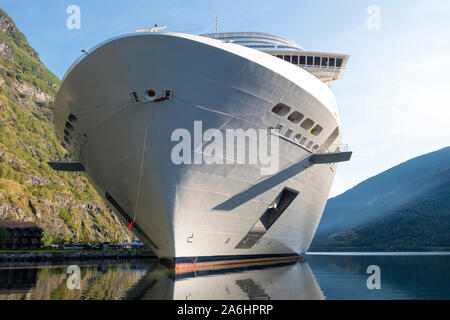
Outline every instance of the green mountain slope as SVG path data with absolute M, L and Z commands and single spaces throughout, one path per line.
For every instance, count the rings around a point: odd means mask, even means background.
M 33 221 L 43 228 L 46 243 L 68 241 L 116 241 L 131 240 L 131 235 L 106 206 L 84 176 L 80 174 L 55 172 L 48 167 L 47 160 L 62 160 L 67 152 L 57 139 L 54 131 L 52 106 L 54 97 L 59 85 L 59 79 L 40 62 L 38 53 L 29 45 L 25 37 L 19 31 L 10 17 L 0 8 L 0 220 Z
M 440 173 L 450 168 L 450 146 L 440 150 L 416 157 L 394 167 L 364 181 L 353 188 L 338 196 L 328 200 L 324 213 L 316 234 L 316 238 L 322 238 L 338 232 L 345 231 L 360 226 L 389 213 L 396 208 L 400 208 L 405 205 L 440 185 L 443 181 L 437 178 Z
M 379 206 L 375 203 L 371 209 L 377 216 L 355 227 L 350 220 L 347 227 L 340 224 L 338 231 L 324 237 L 316 236 L 309 250 L 317 251 L 352 250 L 359 251 L 363 250 L 380 251 L 443 250 L 450 250 L 450 163 L 448 155 L 450 148 L 445 148 L 436 152 L 419 157 L 391 169 L 390 176 L 398 180 L 398 171 L 407 172 L 406 168 L 411 166 L 416 168 L 421 165 L 429 165 L 440 157 L 440 166 L 429 167 L 427 173 L 421 176 L 420 183 L 412 183 L 404 186 L 402 181 L 378 179 L 378 176 L 371 178 L 373 183 L 377 182 L 390 185 L 403 184 L 402 188 L 396 188 L 396 192 L 400 194 L 408 200 L 397 202 L 395 196 L 391 198 L 391 205 L 384 204 Z M 373 196 L 374 188 L 365 188 L 367 194 L 359 190 L 362 198 Z M 350 213 L 360 203 L 355 203 L 347 209 Z M 335 199 L 334 208 L 340 199 L 338 195 Z M 345 201 L 338 206 L 344 210 Z M 405 196 L 407 192 L 412 193 L 410 197 Z

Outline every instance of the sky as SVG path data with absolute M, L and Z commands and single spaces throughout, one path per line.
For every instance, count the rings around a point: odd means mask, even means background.
M 450 2 L 446 0 L 369 0 L 279 0 L 275 1 L 255 0 L 238 1 L 158 0 L 98 0 L 94 1 L 76 0 L 1 0 L 0 5 L 12 18 L 39 54 L 42 62 L 60 78 L 84 48 L 88 49 L 109 38 L 155 24 L 168 26 L 167 31 L 187 32 L 195 34 L 215 32 L 215 17 L 219 17 L 219 32 L 252 31 L 271 33 L 294 41 L 307 50 L 350 54 L 350 58 L 342 79 L 333 83 L 331 87 L 338 103 L 344 141 L 353 153 L 351 161 L 339 165 L 330 196 L 336 196 L 366 179 L 409 159 L 450 145 L 450 16 Z M 81 21 L 80 29 L 67 29 L 66 22 L 70 15 L 66 11 L 70 5 L 79 5 Z

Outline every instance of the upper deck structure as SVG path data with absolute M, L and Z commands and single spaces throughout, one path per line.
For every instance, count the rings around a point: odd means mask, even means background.
M 282 59 L 306 70 L 318 78 L 323 82 L 328 83 L 339 79 L 346 66 L 349 56 L 345 54 L 329 53 L 307 51 L 303 48 L 294 42 L 280 37 L 264 33 L 256 32 L 235 32 L 231 33 L 221 33 L 201 34 L 203 36 L 219 40 L 226 42 L 233 43 L 258 50 Z

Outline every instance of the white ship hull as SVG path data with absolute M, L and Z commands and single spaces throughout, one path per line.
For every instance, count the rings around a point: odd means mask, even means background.
M 59 137 L 64 138 L 65 125 L 70 115 L 75 115 L 67 146 L 85 167 L 87 175 L 112 208 L 127 225 L 135 219 L 131 230 L 160 257 L 177 258 L 176 262 L 193 262 L 205 257 L 249 257 L 264 255 L 301 255 L 308 249 L 323 212 L 334 176 L 334 168 L 327 164 L 315 165 L 301 170 L 301 160 L 310 155 L 309 151 L 285 139 L 279 139 L 279 161 L 282 172 L 271 176 L 261 176 L 259 165 L 243 164 L 187 164 L 175 165 L 171 159 L 171 151 L 176 143 L 170 140 L 172 132 L 181 127 L 193 132 L 194 121 L 202 121 L 203 129 L 266 129 L 281 124 L 300 133 L 319 147 L 318 152 L 328 150 L 331 144 L 341 144 L 335 100 L 329 89 L 320 81 L 305 71 L 269 55 L 244 47 L 196 36 L 169 33 L 155 34 L 133 34 L 117 38 L 100 45 L 73 65 L 64 78 L 55 102 L 55 124 Z M 269 206 L 286 186 L 300 193 L 265 234 L 251 248 L 236 248 Z M 323 129 L 318 137 L 270 110 L 281 101 L 319 124 Z M 171 99 L 158 102 L 143 102 L 142 93 L 149 88 L 172 91 Z M 135 103 L 130 98 L 131 92 L 137 92 L 139 101 Z

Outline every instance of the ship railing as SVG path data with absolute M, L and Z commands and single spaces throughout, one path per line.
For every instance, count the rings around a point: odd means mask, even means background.
M 274 129 L 273 127 L 269 127 L 268 129 L 268 133 L 272 135 L 276 136 L 281 139 L 298 147 L 306 151 L 311 154 L 313 153 L 313 151 L 300 144 L 300 143 L 279 133 L 278 130 Z
M 349 149 L 348 144 L 332 144 L 327 148 L 327 152 L 347 152 Z

